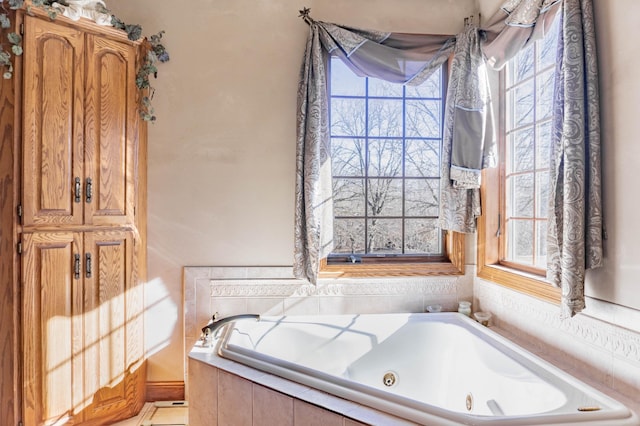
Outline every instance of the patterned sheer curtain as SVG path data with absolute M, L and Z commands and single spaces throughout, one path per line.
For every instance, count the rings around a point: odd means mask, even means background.
M 551 193 L 547 250 L 548 262 L 547 277 L 555 285 L 561 288 L 563 317 L 572 316 L 584 309 L 584 283 L 586 270 L 602 266 L 603 260 L 603 229 L 601 183 L 601 157 L 599 95 L 596 46 L 592 0 L 564 0 L 561 18 L 561 31 L 558 49 L 559 60 L 556 71 L 556 84 L 554 104 L 553 142 L 551 164 Z

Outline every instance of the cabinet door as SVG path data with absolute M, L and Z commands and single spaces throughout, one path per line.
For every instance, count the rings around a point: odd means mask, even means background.
M 143 406 L 146 375 L 144 368 L 143 301 L 141 285 L 137 285 L 136 247 L 132 231 L 108 230 L 82 233 L 64 232 L 38 232 L 23 234 L 23 287 L 24 415 L 25 425 L 67 424 L 107 424 L 135 415 Z
M 144 403 L 144 384 L 146 379 L 143 368 L 143 307 L 142 288 L 136 285 L 134 254 L 134 240 L 130 231 L 97 231 L 85 233 L 85 261 L 91 264 L 90 270 L 85 266 L 84 289 L 84 352 L 85 368 L 83 372 L 86 398 L 90 403 L 84 410 L 84 421 L 88 424 L 103 424 L 135 415 Z
M 24 225 L 73 225 L 82 223 L 83 201 L 82 193 L 84 182 L 83 168 L 84 52 L 84 34 L 78 30 L 26 15 L 25 22 L 24 49 L 23 142 L 23 189 Z
M 81 234 L 69 232 L 43 233 L 23 234 L 22 272 L 23 280 L 23 308 L 22 312 L 23 328 L 23 385 L 24 425 L 62 424 L 73 421 L 86 403 L 82 389 L 83 353 L 82 312 L 83 308 L 82 281 L 80 270 Z
M 85 223 L 96 225 L 121 225 L 134 223 L 134 186 L 139 112 L 137 107 L 136 68 L 136 47 L 128 45 L 94 35 L 88 34 L 86 39 L 87 77 L 86 84 L 85 139 L 85 171 L 86 177 L 92 188 L 91 200 L 85 206 Z

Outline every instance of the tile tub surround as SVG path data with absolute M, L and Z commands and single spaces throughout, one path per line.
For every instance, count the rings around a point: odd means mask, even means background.
M 467 265 L 465 276 L 427 278 L 423 280 L 383 280 L 346 281 L 322 283 L 316 288 L 293 278 L 289 267 L 184 267 L 185 355 L 189 353 L 212 312 L 219 312 L 222 316 L 253 312 L 275 315 L 305 311 L 309 313 L 351 313 L 355 311 L 384 312 L 404 311 L 411 306 L 422 310 L 431 303 L 441 303 L 446 310 L 456 310 L 458 300 L 473 300 L 473 309 L 492 313 L 493 329 L 533 353 L 563 369 L 581 380 L 620 401 L 636 412 L 640 413 L 640 313 L 596 301 L 590 301 L 585 315 L 581 314 L 565 323 L 559 320 L 557 307 L 511 290 L 476 278 L 474 283 L 475 267 Z M 192 398 L 187 377 L 187 399 Z
M 587 301 L 587 309 L 571 319 L 560 320 L 558 306 L 537 299 L 487 281 L 476 279 L 474 287 L 474 304 L 477 309 L 492 313 L 492 323 L 501 334 L 540 357 L 552 363 L 588 384 L 622 402 L 635 412 L 640 414 L 640 312 L 593 299 Z
M 255 425 L 253 424 L 281 426 L 290 425 L 312 426 L 341 425 L 346 426 L 365 425 L 388 426 L 418 426 L 410 421 L 321 391 L 253 368 L 218 356 L 213 348 L 206 348 L 195 345 L 189 355 L 189 378 L 193 390 L 189 397 L 189 414 L 190 426 L 206 425 L 211 426 L 232 424 L 236 426 Z M 572 370 L 563 365 L 563 361 L 536 354 L 542 358 L 570 372 L 573 376 L 626 405 L 636 412 L 640 412 L 640 401 L 632 396 L 622 394 L 593 380 L 589 371 Z M 535 351 L 528 340 L 497 327 L 491 327 L 494 331 L 513 341 L 531 352 Z
M 344 279 L 322 279 L 317 286 L 293 277 L 291 265 L 271 267 L 187 267 L 183 268 L 185 354 L 189 353 L 194 344 L 200 337 L 201 329 L 216 311 L 223 317 L 239 314 L 254 313 L 265 315 L 304 315 L 370 313 L 425 312 L 427 306 L 436 303 L 442 305 L 444 311 L 455 311 L 460 300 L 472 300 L 474 267 L 467 267 L 465 276 L 432 277 Z M 185 355 L 185 372 L 189 369 Z M 187 392 L 189 385 L 186 379 Z
M 411 422 L 322 392 L 217 356 L 213 353 L 211 348 L 193 348 L 189 356 L 189 379 L 193 391 L 189 399 L 189 426 L 222 426 L 226 425 L 243 426 L 362 426 L 369 425 L 418 426 Z

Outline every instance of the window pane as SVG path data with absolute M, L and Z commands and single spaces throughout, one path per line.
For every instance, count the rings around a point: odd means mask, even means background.
M 432 216 L 437 217 L 439 210 L 439 181 L 430 179 L 407 179 L 405 182 L 405 216 Z
M 335 98 L 331 100 L 331 136 L 365 136 L 365 99 L 347 99 Z
M 402 219 L 368 219 L 368 252 L 373 253 L 386 253 L 391 254 L 402 253 Z
M 554 70 L 552 69 L 536 77 L 537 81 L 536 83 L 537 87 L 536 110 L 536 120 L 542 120 L 552 116 L 553 108 L 554 78 Z
M 406 86 L 406 96 L 413 98 L 417 97 L 424 98 L 442 98 L 442 87 L 441 83 L 442 71 L 443 70 L 439 69 L 433 73 L 425 82 L 418 86 Z
M 334 253 L 365 253 L 364 232 L 365 219 L 334 219 Z
M 510 65 L 511 75 L 511 81 L 515 83 L 522 81 L 527 78 L 531 77 L 534 72 L 534 53 L 533 44 L 526 49 L 517 54 L 517 55 L 512 61 Z
M 421 253 L 435 255 L 442 254 L 440 247 L 442 246 L 441 242 L 442 232 L 438 226 L 438 219 L 407 219 L 405 222 L 405 253 Z
M 532 80 L 517 86 L 514 92 L 513 109 L 513 127 L 519 127 L 526 124 L 532 123 L 534 118 L 534 84 Z
M 547 249 L 547 240 L 546 242 L 547 234 L 547 221 L 537 221 L 536 224 L 537 229 L 536 254 L 535 266 L 546 270 L 547 264 Z
M 403 86 L 402 84 L 387 82 L 386 81 L 374 78 L 369 78 L 369 96 L 378 97 L 403 97 Z
M 441 133 L 441 128 L 442 124 L 441 119 L 441 101 L 431 100 L 406 100 L 406 136 L 411 137 L 439 138 Z
M 533 128 L 527 128 L 522 130 L 514 132 L 510 137 L 509 150 L 509 162 L 510 166 L 509 171 L 511 173 L 515 172 L 530 171 L 534 169 L 533 132 Z
M 402 171 L 403 144 L 401 139 L 381 140 L 374 139 L 369 141 L 369 168 L 368 170 L 369 176 L 402 176 Z
M 513 219 L 508 222 L 509 242 L 508 252 L 509 254 L 509 260 L 523 264 L 532 265 L 533 259 L 533 247 L 534 243 L 533 226 L 533 221 L 529 220 L 523 220 Z
M 551 66 L 555 66 L 557 54 L 558 34 L 560 18 L 557 15 L 551 28 L 542 40 L 538 42 L 538 53 L 539 69 L 543 69 Z
M 550 184 L 549 179 L 549 173 L 545 171 L 536 173 L 536 217 L 541 218 L 547 218 L 548 207 L 549 199 L 549 188 Z
M 333 179 L 333 190 L 334 216 L 365 216 L 365 198 L 364 179 Z
M 410 140 L 406 142 L 405 167 L 405 176 L 410 177 L 439 177 L 440 173 L 440 141 L 426 140 Z
M 550 161 L 551 152 L 550 148 L 551 144 L 551 122 L 546 122 L 541 124 L 537 127 L 536 142 L 536 169 L 544 169 L 549 167 Z
M 517 175 L 508 179 L 509 192 L 510 196 L 509 210 L 510 212 L 509 217 L 533 217 L 533 203 L 534 199 L 533 186 L 533 174 L 525 174 L 523 175 Z
M 361 139 L 355 139 L 331 138 L 332 172 L 333 176 L 364 176 L 365 154 L 365 142 Z
M 388 178 L 386 179 L 368 179 L 368 216 L 402 216 L 402 180 Z
M 343 63 L 341 59 L 334 57 L 331 61 L 330 77 L 331 92 L 333 96 L 365 96 L 365 79 L 357 76 Z
M 402 137 L 403 133 L 403 122 L 402 118 L 403 112 L 403 104 L 402 100 L 384 99 L 385 100 L 374 99 L 370 99 L 368 104 L 369 134 L 371 136 Z

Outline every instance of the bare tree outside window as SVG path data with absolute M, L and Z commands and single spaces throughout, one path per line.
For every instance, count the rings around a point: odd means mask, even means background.
M 549 168 L 553 91 L 554 87 L 554 70 L 556 62 L 556 49 L 559 26 L 556 22 L 550 32 L 542 39 L 532 44 L 507 63 L 505 82 L 506 124 L 505 178 L 503 187 L 506 210 L 504 216 L 506 227 L 503 243 L 503 251 L 504 260 L 538 269 L 546 269 L 546 247 L 547 207 L 549 199 Z
M 439 166 L 442 137 L 444 85 L 442 68 L 420 86 L 410 87 L 370 78 L 358 77 L 337 58 L 333 58 L 330 67 L 330 111 L 334 214 L 334 254 L 383 255 L 444 255 L 443 233 L 437 224 L 439 209 Z

